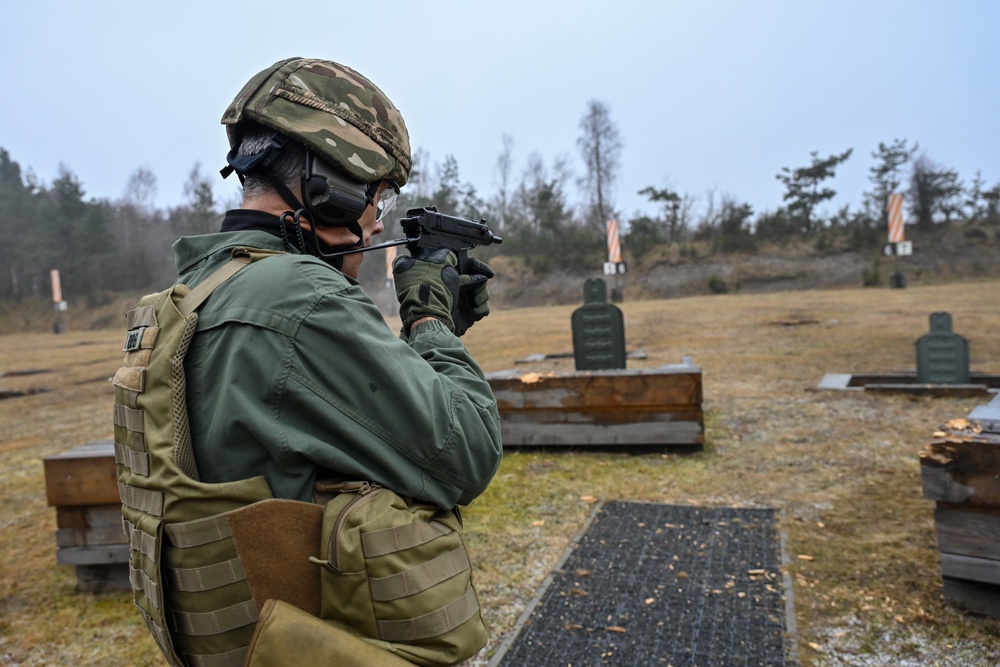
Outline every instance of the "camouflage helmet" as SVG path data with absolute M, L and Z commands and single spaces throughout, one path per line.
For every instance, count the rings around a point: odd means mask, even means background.
M 241 90 L 222 116 L 231 148 L 239 141 L 239 122 L 248 120 L 255 121 L 294 139 L 360 182 L 391 180 L 401 187 L 407 180 L 411 166 L 409 138 L 401 114 L 380 89 L 356 71 L 331 61 L 313 59 L 293 58 L 278 62 L 254 76 Z

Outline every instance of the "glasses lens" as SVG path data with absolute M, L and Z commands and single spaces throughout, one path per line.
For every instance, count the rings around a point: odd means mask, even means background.
M 391 210 L 395 204 L 397 199 L 397 192 L 391 187 L 386 187 L 378 196 L 376 219 L 379 221 L 383 221 L 385 217 Z

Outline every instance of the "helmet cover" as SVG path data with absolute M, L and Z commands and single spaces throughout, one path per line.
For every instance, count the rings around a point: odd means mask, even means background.
M 299 142 L 358 181 L 366 183 L 389 179 L 402 187 L 406 182 L 412 165 L 408 134 L 401 114 L 384 93 L 365 77 L 350 68 L 328 60 L 294 58 L 278 62 L 254 76 L 237 95 L 222 117 L 231 148 L 239 142 L 239 123 L 250 119 L 273 129 Z

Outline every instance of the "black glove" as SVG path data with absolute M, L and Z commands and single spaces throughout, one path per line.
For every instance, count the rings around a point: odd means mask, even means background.
M 436 318 L 454 332 L 455 328 L 453 317 L 460 291 L 460 277 L 456 268 L 457 256 L 445 247 L 431 251 L 419 247 L 411 250 L 411 256 L 398 257 L 392 265 L 397 297 L 400 304 L 400 317 L 407 335 L 414 322 L 426 317 Z
M 460 337 L 476 322 L 488 315 L 490 311 L 488 299 L 489 295 L 487 284 L 488 279 L 493 278 L 494 274 L 490 267 L 485 263 L 473 258 L 469 258 L 466 268 L 467 273 L 460 274 L 459 295 L 453 314 L 453 320 L 455 324 L 454 333 Z

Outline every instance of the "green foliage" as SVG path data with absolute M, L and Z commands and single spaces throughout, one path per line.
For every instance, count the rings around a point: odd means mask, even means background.
M 663 204 L 663 216 L 661 225 L 663 229 L 662 235 L 667 243 L 672 243 L 681 241 L 687 230 L 687 211 L 690 207 L 690 203 L 678 193 L 668 189 L 659 189 L 651 186 L 639 190 L 638 194 L 646 195 L 650 202 Z
M 866 206 L 877 212 L 877 222 L 885 229 L 888 224 L 888 199 L 889 195 L 898 191 L 902 181 L 901 168 L 911 160 L 918 148 L 918 144 L 914 143 L 913 147 L 906 147 L 907 140 L 896 138 L 890 146 L 880 141 L 877 150 L 870 155 L 877 161 L 869 170 L 869 179 L 873 185 L 873 190 L 864 193 Z
M 944 168 L 922 155 L 913 161 L 917 145 L 900 139 L 878 145 L 869 177 L 872 186 L 860 211 L 844 207 L 828 218 L 816 209 L 836 194 L 824 184 L 853 151 L 820 158 L 814 150 L 809 166 L 783 170 L 775 177 L 785 185 L 784 206 L 755 216 L 751 205 L 726 195 L 718 206 L 710 191 L 694 226 L 691 210 L 697 201 L 690 195 L 651 185 L 638 191 L 658 208 L 652 215 L 637 214 L 624 225 L 623 248 L 636 260 L 655 255 L 695 259 L 716 252 L 752 252 L 762 244 L 782 244 L 808 238 L 816 252 L 869 251 L 884 243 L 886 197 L 908 178 L 909 234 L 922 243 L 938 242 L 926 232 L 938 233 L 962 222 L 968 231 L 948 237 L 970 243 L 994 242 L 1000 235 L 985 232 L 1000 225 L 1000 182 L 991 186 L 977 173 L 966 189 L 954 170 Z M 49 296 L 49 269 L 59 268 L 67 300 L 105 291 L 160 289 L 175 278 L 171 246 L 178 236 L 215 232 L 222 216 L 210 182 L 195 163 L 185 186 L 183 204 L 166 212 L 153 207 L 157 178 L 145 167 L 133 172 L 120 201 L 88 200 L 82 181 L 65 166 L 48 186 L 18 164 L 0 147 L 0 300 Z M 605 220 L 614 213 L 610 201 L 620 162 L 621 140 L 604 104 L 591 101 L 578 145 L 587 162 L 585 202 L 570 202 L 567 185 L 577 180 L 564 157 L 546 165 L 536 153 L 529 156 L 526 168 L 518 175 L 513 171 L 513 140 L 506 136 L 497 169 L 500 191 L 485 198 L 461 178 L 458 162 L 451 154 L 440 164 L 430 164 L 425 151 L 416 150 L 410 180 L 380 240 L 400 237 L 398 221 L 410 208 L 433 205 L 443 212 L 485 221 L 505 239 L 503 245 L 479 249 L 476 254 L 486 260 L 499 254 L 515 258 L 537 273 L 598 269 L 606 257 Z M 375 276 L 383 270 L 379 262 L 367 262 L 363 270 Z M 866 269 L 867 281 L 880 281 L 877 265 Z
M 818 158 L 818 150 L 811 153 L 812 161 L 809 166 L 791 169 L 784 166 L 776 178 L 786 186 L 784 201 L 788 202 L 788 211 L 791 218 L 796 221 L 802 233 L 808 234 L 816 230 L 812 214 L 817 205 L 834 197 L 837 192 L 830 188 L 819 188 L 822 182 L 834 176 L 836 168 L 851 156 L 853 149 L 848 148 L 843 154 L 834 154 L 822 159 Z
M 939 166 L 924 153 L 914 161 L 909 190 L 910 210 L 918 227 L 923 230 L 929 230 L 937 221 L 950 222 L 952 217 L 960 209 L 963 187 L 956 171 Z
M 752 207 L 746 203 L 741 204 L 732 199 L 724 199 L 718 221 L 719 233 L 717 244 L 718 249 L 722 252 L 731 252 L 749 250 L 756 247 L 756 241 L 753 237 L 750 222 L 753 214 Z
M 882 281 L 878 259 L 875 259 L 870 266 L 863 267 L 862 272 L 862 281 L 863 287 L 875 287 L 880 286 Z
M 711 294 L 726 294 L 730 292 L 731 288 L 729 284 L 722 278 L 716 274 L 712 274 L 707 281 L 707 286 Z M 738 290 L 738 283 L 735 287 L 734 291 Z
M 795 225 L 789 216 L 787 209 L 782 207 L 773 212 L 766 212 L 760 215 L 757 220 L 755 226 L 755 234 L 760 240 L 771 241 L 783 241 L 797 235 L 797 230 Z
M 189 174 L 184 190 L 187 201 L 187 223 L 188 233 L 194 235 L 206 234 L 217 231 L 221 222 L 221 216 L 216 208 L 211 182 L 200 173 L 200 165 L 196 163 Z
M 624 243 L 636 259 L 640 259 L 647 255 L 654 247 L 664 243 L 661 223 L 657 220 L 644 216 L 629 220 L 629 230 L 624 239 Z

